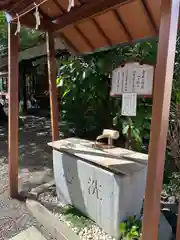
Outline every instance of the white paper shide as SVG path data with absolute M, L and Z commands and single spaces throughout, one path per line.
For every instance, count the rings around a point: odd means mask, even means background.
M 137 94 L 135 93 L 123 93 L 122 98 L 122 113 L 120 113 L 124 116 L 136 116 L 137 102 Z

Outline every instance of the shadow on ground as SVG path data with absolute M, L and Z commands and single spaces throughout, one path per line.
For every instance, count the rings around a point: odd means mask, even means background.
M 44 183 L 49 181 L 53 178 L 52 161 L 52 149 L 46 144 L 51 141 L 51 132 L 50 121 L 48 118 L 35 116 L 26 116 L 21 118 L 21 123 L 19 129 L 19 176 L 20 180 L 19 182 L 21 188 L 30 189 Z M 8 164 L 8 129 L 7 124 L 0 124 L 0 166 L 4 166 Z
M 52 149 L 46 144 L 51 141 L 51 131 L 50 120 L 48 116 L 40 115 L 27 115 L 29 116 L 20 117 L 19 125 L 19 191 L 25 193 L 31 191 L 31 189 L 36 187 L 47 182 L 51 182 L 53 178 L 53 170 Z M 38 223 L 36 221 L 29 213 L 24 203 L 10 198 L 9 196 L 8 175 L 8 127 L 7 123 L 0 124 L 0 240 L 5 240 L 17 234 L 23 230 L 33 225 L 37 227 Z M 69 128 L 66 123 L 64 126 L 69 132 Z
M 52 166 L 52 163 L 51 150 L 47 145 L 48 142 L 51 141 L 51 137 L 50 122 L 49 120 L 41 117 L 41 118 L 30 116 L 23 118 L 23 123 L 22 125 L 19 129 L 19 152 L 20 168 L 27 168 L 47 166 Z M 3 160 L 4 163 L 7 163 L 8 151 L 8 133 L 7 124 L 5 125 L 1 125 L 0 128 L 0 153 L 1 161 Z

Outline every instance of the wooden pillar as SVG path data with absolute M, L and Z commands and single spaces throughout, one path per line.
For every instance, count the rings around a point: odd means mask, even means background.
M 160 196 L 162 188 L 163 175 L 164 169 L 164 161 L 166 149 L 167 136 L 169 115 L 173 75 L 175 54 L 177 31 L 179 14 L 180 0 L 162 0 L 159 39 L 158 48 L 157 63 L 155 73 L 154 85 L 153 104 L 151 130 L 150 144 L 149 149 L 148 168 L 146 188 L 144 208 L 143 227 L 143 233 L 142 240 L 157 240 L 158 232 L 158 227 L 160 211 Z
M 59 113 L 58 108 L 58 98 L 57 94 L 56 77 L 56 56 L 54 43 L 54 39 L 52 33 L 48 32 L 49 33 L 46 33 L 47 54 L 48 68 L 49 86 L 50 99 L 51 117 L 52 138 L 52 141 L 55 141 L 59 139 L 58 123 L 59 117 L 58 118 Z
M 18 102 L 19 94 L 19 36 L 14 35 L 15 32 L 17 27 L 15 24 L 8 24 L 8 82 L 9 103 L 8 112 L 8 148 L 9 174 L 9 178 L 10 196 L 13 197 L 17 197 L 18 195 L 18 157 L 19 159 L 18 152 L 18 133 L 19 105 L 19 100 Z

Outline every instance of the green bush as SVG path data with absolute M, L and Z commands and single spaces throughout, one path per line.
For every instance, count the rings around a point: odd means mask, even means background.
M 128 219 L 120 224 L 120 230 L 121 236 L 120 240 L 138 240 L 140 238 L 141 234 L 141 230 L 142 224 L 141 219 L 136 216 L 130 216 Z
M 144 141 L 148 144 L 149 136 L 149 130 L 151 115 L 151 99 L 139 99 L 137 116 L 130 119 L 120 116 L 121 103 L 121 99 L 110 97 L 111 78 L 112 70 L 114 69 L 124 62 L 133 60 L 143 62 L 144 60 L 154 64 L 156 53 L 156 41 L 150 42 L 139 43 L 133 46 L 127 46 L 120 48 L 116 48 L 105 52 L 101 52 L 86 56 L 80 57 L 63 57 L 58 61 L 59 68 L 59 72 L 57 80 L 57 84 L 60 89 L 62 101 L 61 109 L 61 113 L 63 120 L 70 123 L 71 127 L 75 129 L 74 134 L 79 137 L 95 139 L 95 137 L 101 133 L 104 128 L 114 128 L 120 131 L 123 144 L 130 141 L 128 133 L 131 132 L 130 136 L 131 144 L 130 148 L 132 148 L 141 151 L 143 150 Z

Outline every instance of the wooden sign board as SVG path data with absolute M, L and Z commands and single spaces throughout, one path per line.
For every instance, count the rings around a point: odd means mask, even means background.
M 134 63 L 127 63 L 122 67 L 116 68 L 112 73 L 112 81 L 111 92 L 111 96 L 115 97 L 123 94 L 124 93 L 136 93 L 137 95 L 146 96 L 152 96 L 153 86 L 154 70 L 154 66 L 145 64 L 142 65 L 137 62 L 132 62 Z

